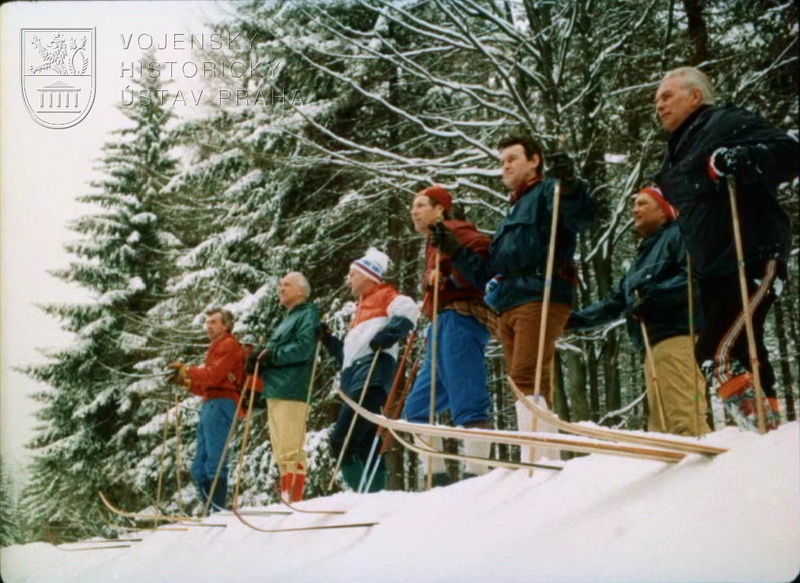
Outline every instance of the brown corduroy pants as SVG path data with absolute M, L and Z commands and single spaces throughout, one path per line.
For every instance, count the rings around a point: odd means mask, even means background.
M 539 340 L 543 302 L 529 302 L 506 311 L 501 314 L 498 327 L 500 339 L 503 346 L 507 371 L 521 391 L 527 395 L 533 395 L 538 354 Z M 555 352 L 555 342 L 562 333 L 570 312 L 570 306 L 558 303 L 551 303 L 548 312 L 543 359 L 543 367 L 540 394 L 544 397 L 552 410 L 552 382 L 550 371 Z

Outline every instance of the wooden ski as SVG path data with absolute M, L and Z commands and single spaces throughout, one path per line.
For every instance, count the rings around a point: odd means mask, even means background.
M 88 551 L 101 550 L 114 549 L 129 548 L 133 545 L 127 544 L 119 544 L 115 545 L 109 545 L 89 547 L 77 548 L 65 548 L 58 545 L 54 545 L 56 549 L 66 552 L 73 552 Z M 70 544 L 80 544 L 78 543 L 67 543 Z
M 535 416 L 566 433 L 617 442 L 622 442 L 655 447 L 678 452 L 713 456 L 725 453 L 728 449 L 709 445 L 682 440 L 636 434 L 635 433 L 599 427 L 590 427 L 561 420 L 556 414 L 535 404 L 520 391 L 510 376 L 506 377 L 513 393 Z
M 303 509 L 299 508 L 285 500 L 282 496 L 279 496 L 280 502 L 293 511 L 298 513 L 307 514 L 345 514 L 346 511 L 342 510 L 313 510 Z
M 121 516 L 134 519 L 170 522 L 188 522 L 201 523 L 203 519 L 183 516 L 156 514 L 145 514 L 125 511 L 112 504 L 104 495 L 102 491 L 98 491 L 99 496 L 104 505 L 111 511 Z
M 538 433 L 524 433 L 509 431 L 455 428 L 388 419 L 382 415 L 372 413 L 357 404 L 337 387 L 338 394 L 353 410 L 374 424 L 413 434 L 460 439 L 468 439 L 528 447 L 535 446 L 584 453 L 593 453 L 676 463 L 685 457 L 685 453 L 651 447 L 629 445 L 594 439 L 581 436 Z
M 257 526 L 249 521 L 241 514 L 234 501 L 231 506 L 232 512 L 242 524 L 255 531 L 269 533 L 279 533 L 324 530 L 352 528 L 366 528 L 374 526 L 378 524 L 377 522 L 349 523 L 331 525 L 323 525 L 304 527 L 272 528 L 264 528 Z
M 399 431 L 389 428 L 388 430 L 400 444 L 410 450 L 422 455 L 427 455 L 444 459 L 451 459 L 460 461 L 476 463 L 482 465 L 494 467 L 500 467 L 513 470 L 522 469 L 544 469 L 558 471 L 563 469 L 562 465 L 538 463 L 515 462 L 485 458 L 445 452 L 429 446 L 423 447 L 417 445 L 403 438 L 399 435 Z

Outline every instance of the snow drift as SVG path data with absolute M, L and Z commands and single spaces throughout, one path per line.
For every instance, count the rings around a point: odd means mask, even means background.
M 796 421 L 762 437 L 728 428 L 706 437 L 707 443 L 730 448 L 728 452 L 713 459 L 690 455 L 677 465 L 596 455 L 570 460 L 561 472 L 496 470 L 487 475 L 423 493 L 386 492 L 366 495 L 344 493 L 303 503 L 308 509 L 347 509 L 346 515 L 249 516 L 250 521 L 269 528 L 348 522 L 380 521 L 371 528 L 268 534 L 248 529 L 232 516 L 215 516 L 211 521 L 228 525 L 224 528 L 190 528 L 185 531 L 143 531 L 130 548 L 68 553 L 44 543 L 7 547 L 0 556 L 3 580 L 8 583 L 176 583 L 323 582 L 330 583 L 442 582 L 518 583 L 570 581 L 792 581 L 800 569 L 800 437 Z

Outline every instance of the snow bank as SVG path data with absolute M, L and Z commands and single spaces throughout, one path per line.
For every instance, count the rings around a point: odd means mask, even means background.
M 303 503 L 310 509 L 348 509 L 347 515 L 254 516 L 248 519 L 267 528 L 379 520 L 373 528 L 268 534 L 248 529 L 231 516 L 215 516 L 212 522 L 226 524 L 227 528 L 190 528 L 185 531 L 143 532 L 131 548 L 67 553 L 41 542 L 2 549 L 2 576 L 7 583 L 178 583 L 319 582 L 333 583 L 444 582 L 514 583 L 592 581 L 791 581 L 800 571 L 800 439 L 797 421 L 762 437 L 728 428 L 706 438 L 708 443 L 731 448 L 729 452 L 712 460 L 690 455 L 678 465 L 594 455 L 569 461 L 561 473 L 494 470 L 488 475 L 424 493 L 386 492 L 368 495 L 344 493 Z

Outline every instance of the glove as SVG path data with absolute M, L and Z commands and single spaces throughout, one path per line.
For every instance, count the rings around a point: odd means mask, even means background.
M 462 245 L 455 237 L 451 230 L 444 226 L 443 222 L 436 222 L 431 228 L 431 244 L 446 254 L 452 256 Z
M 317 326 L 316 331 L 316 339 L 323 342 L 332 335 L 332 331 L 328 324 L 324 322 L 320 322 Z
M 567 196 L 571 195 L 577 184 L 577 177 L 575 171 L 574 162 L 569 155 L 563 152 L 557 152 L 549 155 L 549 168 L 547 173 L 548 177 L 560 180 L 561 196 Z
M 709 159 L 710 173 L 714 180 L 717 176 L 722 177 L 737 174 L 743 169 L 743 160 L 746 154 L 746 148 L 739 146 L 729 148 L 723 147 L 714 151 Z
M 257 391 L 253 391 L 250 389 L 245 389 L 243 392 L 242 407 L 243 411 L 247 412 L 249 408 L 251 400 L 251 395 L 253 400 L 253 409 L 263 409 L 263 403 L 260 398 L 261 394 Z
M 190 380 L 184 363 L 180 361 L 173 361 L 167 365 L 167 368 L 171 369 L 175 372 L 166 378 L 168 381 L 173 383 L 188 387 L 190 384 Z
M 250 354 L 247 361 L 246 366 L 246 372 L 249 374 L 254 374 L 255 372 L 256 364 L 264 361 L 269 355 L 269 351 L 266 347 L 262 346 L 256 346 Z
M 369 346 L 372 351 L 375 352 L 390 348 L 396 341 L 396 339 L 388 335 L 381 334 L 384 331 L 380 331 L 369 341 Z

